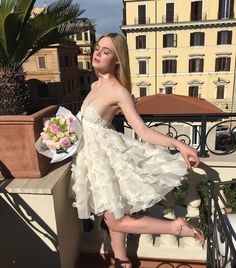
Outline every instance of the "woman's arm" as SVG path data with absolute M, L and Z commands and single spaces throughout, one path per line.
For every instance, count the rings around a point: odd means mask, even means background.
M 146 126 L 142 119 L 137 112 L 132 98 L 127 90 L 120 89 L 118 99 L 119 99 L 118 104 L 122 111 L 128 122 L 141 139 L 149 143 L 166 147 L 174 147 L 178 149 L 182 155 L 186 163 L 188 168 L 191 166 L 190 162 L 194 160 L 196 167 L 200 162 L 197 154 L 197 150 L 177 140 L 170 137 L 165 136 L 165 135 Z

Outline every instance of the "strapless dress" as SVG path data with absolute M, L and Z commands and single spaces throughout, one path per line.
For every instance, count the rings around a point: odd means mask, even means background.
M 72 205 L 77 208 L 79 218 L 83 219 L 87 219 L 94 215 L 101 215 L 105 212 L 111 212 L 117 220 L 125 215 L 130 214 L 144 210 L 152 206 L 164 198 L 165 195 L 175 187 L 179 186 L 183 178 L 187 173 L 186 165 L 180 154 L 172 155 L 166 148 L 141 142 L 130 137 L 113 129 L 111 124 L 102 118 L 96 110 L 91 102 L 82 113 L 81 123 L 82 127 L 82 139 L 72 165 L 71 190 L 75 200 Z

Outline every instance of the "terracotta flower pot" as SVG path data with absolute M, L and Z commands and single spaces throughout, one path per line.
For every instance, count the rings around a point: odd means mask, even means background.
M 48 158 L 38 153 L 35 147 L 35 143 L 39 137 L 43 127 L 43 119 L 55 115 L 58 106 L 50 106 L 30 115 L 20 115 L 0 116 L 0 177 L 13 178 L 39 178 L 46 174 L 47 170 L 48 170 L 51 159 Z

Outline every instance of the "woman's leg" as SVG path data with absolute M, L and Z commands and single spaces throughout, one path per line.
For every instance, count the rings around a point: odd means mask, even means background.
M 109 228 L 109 230 L 115 232 L 128 233 L 145 234 L 143 233 L 156 234 L 166 234 L 179 235 L 181 231 L 182 236 L 194 237 L 194 229 L 189 226 L 183 222 L 179 222 L 182 224 L 179 224 L 174 221 L 162 220 L 150 217 L 145 215 L 125 216 L 120 219 L 115 219 L 112 213 L 106 212 L 104 216 L 104 219 Z
M 119 259 L 123 260 L 127 259 L 126 248 L 126 243 L 125 241 L 126 235 L 125 233 L 117 232 L 110 230 L 109 229 L 111 240 L 111 245 L 114 253 L 114 257 Z
M 126 247 L 126 234 L 124 233 L 119 232 L 115 232 L 111 230 L 109 230 L 110 235 L 111 239 L 111 244 L 116 262 L 118 258 L 121 262 L 123 261 L 127 261 L 129 260 L 127 256 Z M 120 267 L 130 268 L 132 267 L 131 263 L 127 263 Z M 118 267 L 120 266 L 116 264 L 117 268 Z

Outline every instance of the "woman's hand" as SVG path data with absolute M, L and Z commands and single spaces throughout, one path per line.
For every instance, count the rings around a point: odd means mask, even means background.
M 187 165 L 187 168 L 196 167 L 200 164 L 200 160 L 197 153 L 198 153 L 198 151 L 192 147 L 184 143 L 180 142 L 179 142 L 176 147 L 182 155 Z

